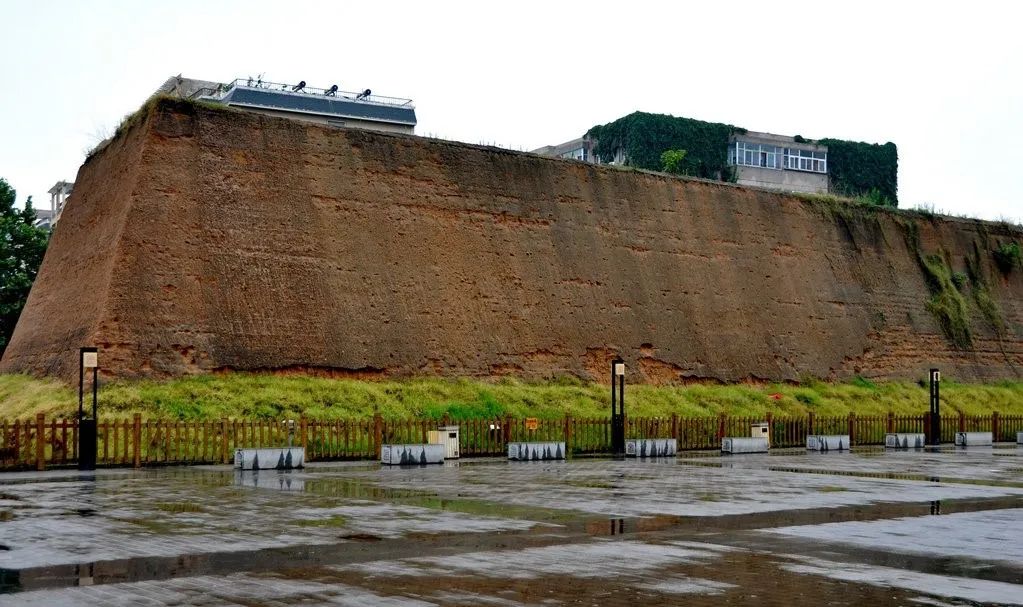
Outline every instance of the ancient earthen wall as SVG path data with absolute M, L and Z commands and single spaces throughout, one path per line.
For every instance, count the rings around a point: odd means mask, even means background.
M 77 345 L 99 344 L 106 373 L 117 376 L 168 376 L 224 370 L 295 370 L 370 377 L 427 374 L 541 378 L 567 374 L 604 379 L 609 359 L 618 353 L 648 381 L 888 377 L 917 377 L 933 364 L 959 379 L 1016 378 L 1023 372 L 1023 272 L 1000 273 L 990 255 L 997 242 L 1023 237 L 1006 226 L 962 220 L 920 218 L 851 209 L 748 188 L 681 179 L 407 136 L 331 128 L 162 100 L 151 114 L 84 165 L 0 370 L 73 377 Z M 972 259 L 997 309 L 999 323 L 983 313 L 965 288 L 972 345 L 956 348 L 927 307 L 932 295 L 919 259 L 938 253 L 958 272 Z

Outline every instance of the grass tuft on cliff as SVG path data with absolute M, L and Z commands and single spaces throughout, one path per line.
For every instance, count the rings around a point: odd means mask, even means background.
M 194 376 L 163 381 L 122 381 L 100 386 L 100 417 L 128 417 L 137 412 L 145 418 L 204 420 L 227 418 L 295 418 L 301 414 L 318 419 L 369 418 L 376 409 L 387 418 L 427 417 L 440 419 L 447 412 L 453 419 L 502 416 L 560 418 L 567 412 L 576 417 L 603 417 L 608 415 L 609 387 L 568 378 L 539 384 L 508 379 L 497 381 L 429 378 L 371 381 L 289 375 L 235 373 L 211 376 Z M 711 416 L 722 413 L 763 417 L 769 412 L 777 416 L 800 416 L 810 412 L 824 416 L 856 414 L 918 414 L 927 410 L 927 388 L 911 382 L 875 382 L 859 378 L 847 382 L 835 383 L 808 381 L 798 384 L 754 384 L 665 386 L 629 385 L 626 389 L 627 412 L 632 416 Z M 74 414 L 77 409 L 77 391 L 58 382 L 19 375 L 0 375 L 0 419 L 29 418 L 41 412 L 49 417 Z M 945 412 L 1023 414 L 1023 382 L 1003 382 L 987 384 L 959 384 L 945 380 L 941 387 Z

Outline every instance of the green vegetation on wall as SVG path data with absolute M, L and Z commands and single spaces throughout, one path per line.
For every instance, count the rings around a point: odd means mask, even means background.
M 1023 255 L 1020 244 L 1016 242 L 1010 242 L 1008 243 L 1001 243 L 998 248 L 993 251 L 993 257 L 1000 271 L 1004 274 L 1009 274 L 1013 269 L 1023 266 Z
M 663 152 L 661 155 L 662 170 L 667 173 L 676 174 L 685 174 L 686 168 L 684 164 L 685 158 L 687 154 L 687 150 L 678 150 L 670 149 Z
M 965 272 L 953 271 L 948 253 L 924 255 L 921 249 L 918 224 L 911 219 L 899 219 L 898 224 L 902 227 L 908 250 L 917 260 L 931 296 L 926 306 L 938 323 L 945 337 L 957 348 L 968 349 L 973 345 L 973 334 L 970 323 L 971 300 L 992 331 L 999 338 L 1004 337 L 1008 329 L 1003 313 L 992 294 L 988 276 L 991 270 L 985 270 L 984 255 L 986 236 L 982 236 L 982 242 L 974 242 L 972 254 L 964 256 Z
M 894 143 L 874 144 L 833 139 L 821 139 L 815 143 L 828 147 L 828 171 L 832 192 L 849 197 L 866 197 L 883 206 L 897 206 L 897 172 L 898 164 L 897 149 Z
M 972 344 L 972 335 L 969 324 L 967 303 L 956 283 L 952 270 L 941 255 L 930 255 L 919 259 L 931 296 L 927 308 L 935 317 L 945 335 L 953 345 L 961 349 L 968 349 Z
M 625 153 L 628 165 L 645 169 L 659 171 L 663 169 L 661 155 L 667 150 L 686 150 L 685 156 L 681 161 L 679 168 L 682 174 L 711 179 L 729 180 L 732 171 L 727 162 L 727 150 L 729 135 L 746 131 L 734 126 L 660 114 L 635 112 L 610 123 L 594 126 L 586 133 L 586 137 L 597 141 L 595 152 L 603 162 L 611 162 L 620 148 Z
M 967 273 L 971 287 L 971 292 L 975 303 L 983 316 L 997 336 L 1001 337 L 1005 335 L 1007 327 L 1001 310 L 992 296 L 982 261 L 981 248 L 975 241 L 973 254 L 966 257 Z

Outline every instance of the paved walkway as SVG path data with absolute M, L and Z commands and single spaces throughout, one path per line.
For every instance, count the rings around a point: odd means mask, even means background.
M 577 459 L 569 462 L 508 462 L 500 460 L 465 460 L 424 468 L 383 468 L 373 463 L 314 465 L 302 471 L 243 473 L 222 467 L 5 474 L 0 479 L 0 605 L 595 605 L 763 603 L 768 605 L 1023 604 L 1023 447 L 963 451 L 784 454 L 644 460 Z

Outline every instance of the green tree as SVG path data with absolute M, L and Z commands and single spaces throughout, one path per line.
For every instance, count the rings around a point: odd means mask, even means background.
M 687 154 L 686 150 L 676 149 L 668 149 L 663 152 L 660 158 L 663 172 L 680 175 L 686 173 L 686 169 L 684 162 Z
M 24 210 L 15 208 L 16 192 L 4 179 L 0 177 L 0 356 L 5 350 L 26 301 L 48 243 L 48 230 L 33 226 L 36 216 L 30 196 L 26 201 Z

